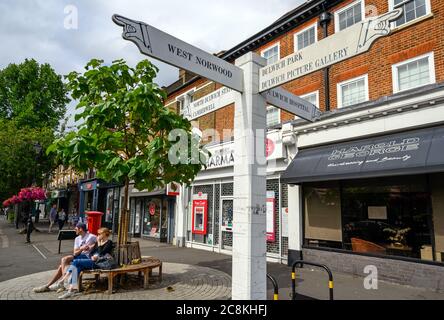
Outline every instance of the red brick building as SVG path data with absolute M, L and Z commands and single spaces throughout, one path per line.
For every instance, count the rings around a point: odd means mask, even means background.
M 349 27 L 401 7 L 404 13 L 392 24 L 392 33 L 375 41 L 368 51 L 286 83 L 282 87 L 314 104 L 324 113 L 316 122 L 310 123 L 271 106 L 267 107 L 268 139 L 274 147 L 267 168 L 267 197 L 273 201 L 270 211 L 274 225 L 266 228 L 273 236 L 267 243 L 268 259 L 290 263 L 299 258 L 327 264 L 334 270 L 363 275 L 365 265 L 377 265 L 380 278 L 404 284 L 444 290 L 444 190 L 440 182 L 444 177 L 444 43 L 442 28 L 444 21 L 444 2 L 439 0 L 311 0 L 285 14 L 271 25 L 234 47 L 217 55 L 231 63 L 251 50 L 262 56 L 271 64 L 339 32 L 346 34 Z M 193 124 L 201 130 L 215 129 L 218 135 L 203 137 L 213 154 L 209 168 L 200 173 L 191 188 L 184 189 L 175 206 L 174 243 L 219 252 L 230 253 L 233 204 L 233 162 L 232 133 L 235 108 L 232 104 L 196 119 Z M 190 103 L 218 89 L 220 85 L 181 70 L 179 80 L 166 88 L 168 93 L 167 107 L 180 112 Z M 206 194 L 208 199 L 207 234 L 195 234 L 191 227 L 191 198 L 196 193 Z

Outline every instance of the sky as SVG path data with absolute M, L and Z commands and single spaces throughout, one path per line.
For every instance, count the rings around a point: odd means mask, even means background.
M 187 1 L 171 0 L 48 0 L 0 0 L 0 70 L 11 63 L 19 63 L 28 58 L 34 58 L 40 63 L 49 63 L 58 74 L 65 75 L 72 71 L 82 72 L 87 62 L 93 58 L 99 58 L 110 64 L 112 60 L 124 58 L 131 66 L 148 57 L 142 55 L 134 44 L 121 38 L 122 28 L 112 23 L 111 16 L 116 13 L 132 19 L 145 22 L 184 41 L 211 53 L 229 49 L 271 24 L 287 12 L 302 4 L 306 0 L 231 0 L 215 1 L 191 0 Z M 151 58 L 148 58 L 160 69 L 156 81 L 160 86 L 169 85 L 178 79 L 178 69 Z M 68 107 L 69 125 L 73 125 L 73 116 L 76 102 L 72 101 Z

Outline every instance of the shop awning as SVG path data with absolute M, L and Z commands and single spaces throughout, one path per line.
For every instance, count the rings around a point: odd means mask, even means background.
M 281 176 L 281 181 L 290 184 L 297 184 L 305 182 L 324 181 L 364 178 L 430 173 L 444 171 L 444 126 L 422 129 L 364 139 L 300 150 L 292 162 Z

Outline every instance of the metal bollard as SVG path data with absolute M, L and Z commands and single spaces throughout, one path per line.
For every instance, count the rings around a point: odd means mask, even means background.
M 296 278 L 295 269 L 297 265 L 301 265 L 305 264 L 322 268 L 328 273 L 329 280 L 328 284 L 329 292 L 329 300 L 334 300 L 333 289 L 334 289 L 334 285 L 332 273 L 330 269 L 327 266 L 315 263 L 313 263 L 301 260 L 300 260 L 293 262 L 292 269 L 291 279 L 292 283 L 292 300 L 296 300 Z

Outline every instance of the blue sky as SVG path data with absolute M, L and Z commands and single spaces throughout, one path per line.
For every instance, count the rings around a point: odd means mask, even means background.
M 130 64 L 134 65 L 143 58 L 135 45 L 121 38 L 122 29 L 113 23 L 111 19 L 112 14 L 117 13 L 130 18 L 148 23 L 172 35 L 212 53 L 229 49 L 270 24 L 288 11 L 305 2 L 301 0 L 242 0 L 207 1 L 197 0 L 192 1 L 166 0 L 162 1 L 140 0 L 80 0 L 76 1 L 56 0 L 0 0 L 0 41 L 2 50 L 0 50 L 0 68 L 4 68 L 10 63 L 20 63 L 26 58 L 34 58 L 41 63 L 50 63 L 58 73 L 64 75 L 74 70 L 81 72 L 85 64 L 92 58 L 100 58 L 108 62 L 122 57 Z M 178 69 L 150 58 L 160 69 L 157 79 L 158 85 L 167 85 L 178 79 Z M 65 26 L 73 26 L 71 18 L 74 17 L 72 7 L 77 13 L 77 28 L 69 29 Z M 74 102 L 68 108 L 69 114 L 73 114 Z

